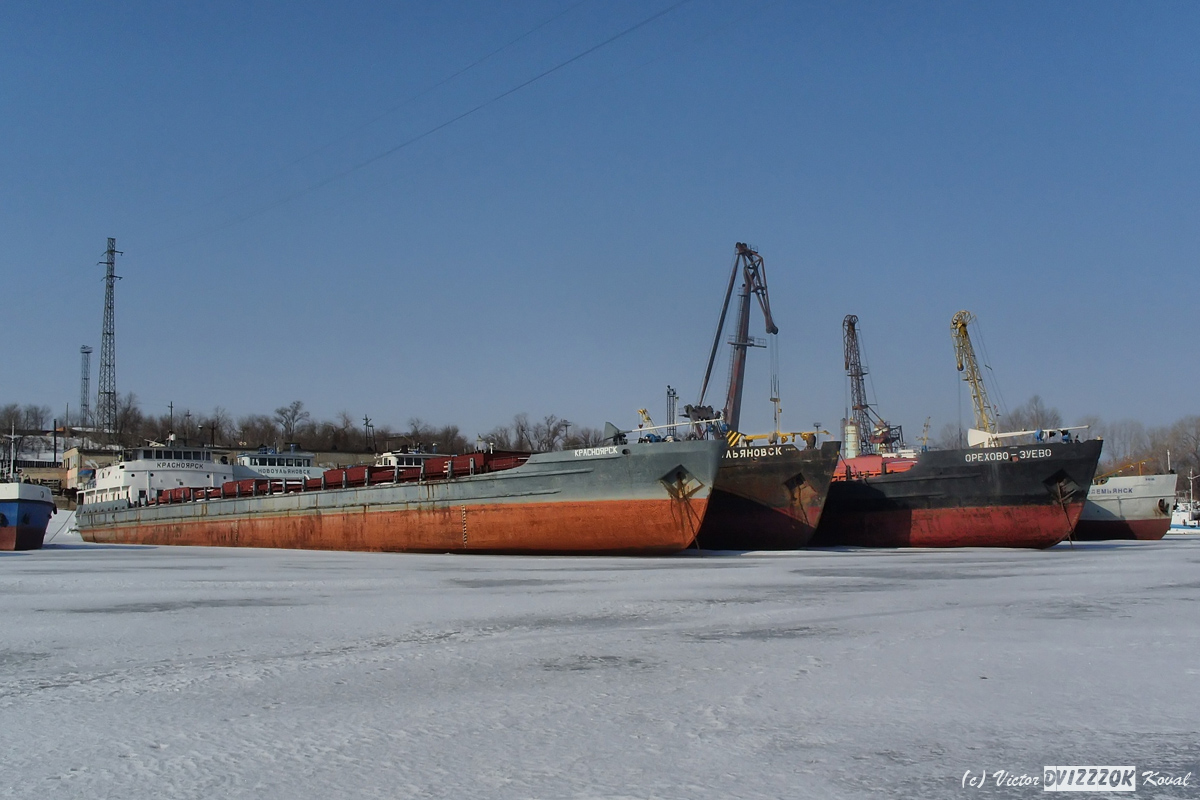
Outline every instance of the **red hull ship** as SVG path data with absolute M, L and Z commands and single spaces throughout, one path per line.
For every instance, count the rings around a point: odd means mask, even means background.
M 1070 536 L 1080 517 L 1100 454 L 1102 441 L 1091 441 L 922 452 L 917 458 L 892 458 L 876 455 L 860 456 L 842 461 L 834 478 L 813 546 L 918 547 L 994 547 L 1049 548 Z

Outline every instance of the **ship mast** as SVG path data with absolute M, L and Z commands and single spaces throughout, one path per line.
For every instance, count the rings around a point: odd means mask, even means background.
M 988 434 L 996 434 L 998 429 L 993 408 L 990 403 L 968 331 L 968 325 L 977 319 L 972 313 L 966 310 L 957 312 L 953 317 L 951 324 L 958 371 L 964 373 L 963 380 L 967 382 L 971 389 L 976 429 Z

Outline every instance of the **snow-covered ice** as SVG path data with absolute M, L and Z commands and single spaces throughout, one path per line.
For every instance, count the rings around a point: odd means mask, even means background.
M 1189 788 L 1139 789 L 1135 797 L 1197 797 L 1200 771 L 1200 537 L 1170 536 L 1159 543 L 1094 543 L 1043 551 L 819 551 L 779 554 L 697 554 L 661 559 L 490 557 L 100 546 L 55 542 L 39 552 L 0 554 L 0 765 L 0 797 L 110 798 L 698 798 L 1035 797 L 1041 788 L 963 788 L 963 773 L 1000 770 L 1040 777 L 1043 765 L 1112 764 L 1192 776 Z

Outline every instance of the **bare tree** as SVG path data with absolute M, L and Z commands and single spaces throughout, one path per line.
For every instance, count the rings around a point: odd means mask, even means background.
M 514 443 L 511 429 L 507 426 L 500 425 L 485 433 L 477 437 L 484 442 L 486 446 L 490 446 L 496 449 L 505 450 L 511 450 L 516 449 Z
M 115 432 L 115 438 L 118 443 L 125 446 L 132 446 L 141 444 L 141 436 L 144 420 L 144 416 L 136 396 L 132 391 L 117 399 Z
M 277 441 L 278 429 L 274 420 L 270 417 L 260 414 L 253 414 L 239 418 L 238 425 L 240 436 L 238 444 L 244 446 L 254 447 L 272 445 Z
M 1041 430 L 1061 427 L 1063 423 L 1062 416 L 1056 408 L 1046 406 L 1040 395 L 1035 394 L 1023 404 L 1011 410 L 1009 414 L 1002 421 L 1002 429 L 1006 431 Z
M 1167 434 L 1171 443 L 1172 451 L 1172 460 L 1177 472 L 1185 472 L 1189 470 L 1200 472 L 1200 415 L 1189 415 L 1179 420 L 1171 426 Z
M 231 419 L 227 411 L 222 406 L 216 406 L 212 413 L 200 419 L 200 425 L 203 435 L 202 439 L 206 439 L 209 444 L 223 443 L 227 441 L 231 423 Z
M 957 422 L 948 422 L 942 426 L 937 436 L 932 443 L 933 449 L 958 449 L 966 446 L 966 436 L 965 431 Z
M 295 441 L 297 426 L 310 418 L 309 412 L 303 410 L 303 401 L 296 400 L 290 404 L 276 409 L 274 419 L 279 424 L 284 441 Z
M 37 434 L 46 429 L 50 411 L 49 406 L 39 406 L 35 404 L 28 404 L 23 407 L 14 403 L 0 407 L 0 425 L 3 429 L 0 433 L 8 434 L 15 429 L 18 438 L 4 441 L 19 454 L 25 449 L 37 450 L 42 449 L 41 437 Z
M 1150 449 L 1150 442 L 1146 426 L 1139 421 L 1126 419 L 1105 425 L 1104 448 L 1105 467 L 1109 470 L 1146 458 Z
M 434 443 L 437 447 L 437 452 L 449 454 L 466 452 L 468 445 L 466 439 L 461 433 L 459 427 L 455 425 L 443 426 L 437 430 L 434 439 Z
M 3 428 L 5 433 L 11 432 L 13 428 L 22 427 L 22 414 L 20 405 L 17 403 L 11 403 L 0 407 L 0 424 Z
M 572 426 L 569 434 L 564 439 L 561 446 L 565 449 L 570 449 L 596 446 L 602 442 L 603 433 L 601 429 L 585 426 Z
M 528 414 L 523 412 L 514 415 L 512 427 L 512 442 L 515 449 L 519 450 L 530 451 L 534 450 L 534 441 L 532 433 L 532 426 L 529 420 Z
M 406 441 L 408 446 L 416 450 L 427 450 L 431 448 L 436 433 L 432 427 L 419 418 L 413 417 L 408 420 L 408 430 L 400 436 Z
M 559 419 L 556 415 L 546 415 L 542 421 L 534 424 L 531 431 L 532 438 L 538 451 L 547 452 L 560 449 L 566 432 L 566 426 L 564 420 Z
M 0 426 L 4 430 L 0 430 L 0 434 L 11 435 L 14 430 L 23 427 L 23 417 L 20 405 L 16 403 L 11 403 L 0 408 Z M 24 443 L 22 438 L 12 439 L 4 438 L 4 442 L 6 446 L 5 451 L 10 449 L 20 452 Z
M 20 426 L 28 430 L 45 430 L 49 424 L 51 410 L 49 406 L 41 406 L 34 404 L 27 404 L 22 408 Z

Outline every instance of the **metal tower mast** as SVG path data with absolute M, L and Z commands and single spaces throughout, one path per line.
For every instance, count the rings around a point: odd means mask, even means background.
M 115 281 L 120 277 L 115 275 L 115 256 L 122 253 L 115 249 L 115 237 L 107 240 L 106 260 L 98 263 L 106 265 L 106 289 L 101 352 L 96 409 L 97 420 L 100 430 L 115 434 L 117 410 L 115 339 Z
M 87 426 L 90 413 L 90 357 L 94 349 L 89 346 L 85 345 L 80 347 L 81 359 L 80 417 L 80 426 Z
M 850 381 L 851 395 L 850 423 L 856 426 L 859 452 L 865 454 L 874 452 L 874 446 L 870 440 L 873 428 L 869 413 L 869 405 L 866 398 L 865 379 L 866 373 L 861 363 L 861 355 L 857 332 L 858 316 L 849 313 L 843 320 L 844 346 L 844 361 L 845 369 Z M 846 441 L 852 438 L 844 435 Z
M 678 417 L 678 391 L 669 385 L 667 387 L 667 412 L 668 426 L 665 431 L 666 435 L 673 438 L 677 437 L 677 427 L 675 423 Z

